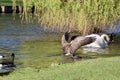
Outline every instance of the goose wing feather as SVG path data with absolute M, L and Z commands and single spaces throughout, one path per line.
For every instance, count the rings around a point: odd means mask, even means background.
M 71 46 L 74 51 L 75 51 L 80 48 L 80 47 L 85 45 L 88 44 L 89 44 L 95 41 L 95 38 L 91 37 L 86 37 L 80 36 L 76 38 L 72 41 L 71 42 Z
M 67 46 L 69 43 L 67 42 L 69 38 L 69 33 L 67 32 L 62 36 L 61 41 L 61 43 L 63 48 Z

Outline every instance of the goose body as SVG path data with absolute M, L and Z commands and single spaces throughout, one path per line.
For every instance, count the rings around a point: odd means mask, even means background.
M 106 34 L 102 34 L 101 36 L 97 34 L 93 34 L 85 36 L 88 37 L 93 37 L 97 39 L 93 42 L 84 46 L 84 47 L 91 48 L 104 48 L 108 47 L 108 43 L 110 39 L 108 35 Z
M 0 69 L 10 68 L 11 67 L 15 67 L 14 62 L 15 54 L 13 52 L 11 55 L 11 61 L 9 62 L 1 62 L 0 65 Z
M 76 50 L 77 50 L 81 47 L 85 45 L 89 44 L 95 41 L 96 38 L 92 37 L 79 36 L 75 38 L 74 37 L 74 41 L 73 39 L 70 43 L 68 43 L 69 33 L 67 32 L 62 36 L 61 41 L 62 47 L 65 55 L 72 55 L 73 56 L 75 54 Z

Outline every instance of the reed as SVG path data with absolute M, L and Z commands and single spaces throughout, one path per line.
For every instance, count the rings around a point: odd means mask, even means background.
M 96 28 L 103 29 L 107 27 L 114 27 L 114 25 L 120 18 L 120 0 L 28 0 L 23 0 L 24 11 L 23 14 L 26 20 L 30 19 L 30 21 L 32 20 L 31 18 L 32 14 L 30 14 L 30 10 L 33 5 L 35 6 L 35 11 L 34 13 L 35 17 L 41 25 L 44 25 L 44 27 L 50 28 L 54 29 L 57 28 L 62 31 L 66 31 L 66 30 L 82 32 L 84 34 L 91 32 Z

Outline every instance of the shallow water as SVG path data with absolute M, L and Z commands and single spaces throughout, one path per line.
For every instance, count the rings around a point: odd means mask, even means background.
M 21 21 L 18 15 L 15 15 L 13 18 L 12 14 L 0 14 L 0 55 L 4 55 L 8 57 L 8 59 L 6 59 L 0 60 L 0 62 L 7 61 L 5 60 L 10 60 L 10 57 L 11 53 L 15 53 L 15 63 L 17 66 L 18 67 L 24 67 L 33 66 L 37 67 L 38 65 L 42 67 L 46 67 L 50 65 L 55 62 L 56 63 L 60 60 L 60 56 L 57 55 L 61 55 L 60 43 L 59 38 L 59 34 L 49 29 L 45 29 L 45 30 L 36 23 L 26 23 L 22 22 L 21 24 Z
M 13 18 L 12 14 L 0 14 L 0 55 L 5 55 L 9 58 L 7 59 L 10 60 L 10 57 L 11 53 L 15 53 L 16 57 L 15 58 L 15 63 L 19 68 L 24 67 L 32 67 L 41 68 L 51 66 L 51 64 L 59 64 L 63 62 L 64 62 L 62 58 L 63 58 L 62 55 L 61 43 L 60 42 L 61 35 L 60 33 L 52 32 L 52 30 L 48 29 L 45 30 L 36 23 L 31 23 L 27 24 L 23 22 L 22 24 L 21 21 L 18 15 L 14 15 L 14 17 Z M 109 57 L 120 56 L 120 49 L 119 37 L 117 37 L 115 41 L 109 45 L 109 47 L 103 50 L 96 52 L 88 52 L 86 53 L 83 49 L 79 49 L 77 52 L 77 54 L 81 56 L 89 59 L 90 58 L 107 57 Z M 4 61 L 5 60 L 0 60 L 0 62 Z

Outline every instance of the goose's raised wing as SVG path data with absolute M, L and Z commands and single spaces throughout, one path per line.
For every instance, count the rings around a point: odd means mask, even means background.
M 82 46 L 87 45 L 85 44 L 89 44 L 95 41 L 95 38 L 91 37 L 86 37 L 80 36 L 76 38 L 72 41 L 71 42 L 71 47 L 74 52 Z
M 63 48 L 67 46 L 69 43 L 67 42 L 69 38 L 69 33 L 67 32 L 62 36 L 61 41 L 61 43 Z

